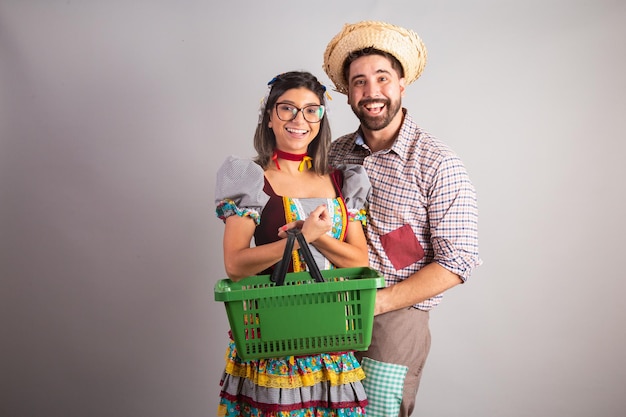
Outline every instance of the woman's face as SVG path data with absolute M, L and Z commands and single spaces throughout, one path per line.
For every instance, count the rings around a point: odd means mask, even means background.
M 278 98 L 275 105 L 270 111 L 269 126 L 273 131 L 275 135 L 277 148 L 282 151 L 299 154 L 306 153 L 308 145 L 313 141 L 318 134 L 320 129 L 320 122 L 309 122 L 304 117 L 305 112 L 308 120 L 315 120 L 323 115 L 323 109 L 319 110 L 320 101 L 315 93 L 306 88 L 302 87 L 288 90 Z M 296 116 L 291 120 L 287 120 L 294 115 L 291 111 L 297 111 Z

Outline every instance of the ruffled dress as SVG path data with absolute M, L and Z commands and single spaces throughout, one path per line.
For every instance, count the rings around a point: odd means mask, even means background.
M 226 366 L 220 382 L 221 388 L 218 416 L 237 417 L 356 417 L 365 416 L 366 396 L 362 383 L 365 375 L 353 352 L 338 352 L 243 361 L 238 355 L 234 341 L 231 336 L 225 355 Z M 288 222 L 305 219 L 312 210 L 321 204 L 326 204 L 333 217 L 333 226 L 329 234 L 338 239 L 345 239 L 348 221 L 360 221 L 365 225 L 367 200 L 370 190 L 370 184 L 363 168 L 358 165 L 342 166 L 331 174 L 337 193 L 338 198 L 294 198 L 276 195 L 265 177 L 262 168 L 251 160 L 229 157 L 217 172 L 215 200 L 217 216 L 223 220 L 232 215 L 249 216 L 257 225 L 254 236 L 256 246 L 281 239 L 277 235 L 278 228 Z M 310 249 L 320 269 L 330 269 L 335 267 L 311 244 Z M 295 250 L 291 270 L 299 271 L 307 268 Z

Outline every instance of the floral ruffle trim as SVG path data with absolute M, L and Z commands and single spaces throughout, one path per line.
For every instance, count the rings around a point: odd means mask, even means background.
M 325 353 L 303 356 L 292 356 L 244 361 L 237 355 L 235 342 L 231 338 L 225 353 L 225 373 L 234 377 L 245 378 L 255 381 L 256 385 L 275 388 L 294 388 L 314 385 L 327 380 L 332 385 L 341 385 L 360 381 L 365 378 L 365 374 L 353 352 L 343 352 Z
M 254 380 L 257 385 L 265 387 L 276 388 L 296 388 L 310 386 L 326 381 L 335 386 L 358 382 L 365 378 L 364 370 L 360 367 L 347 370 L 334 369 L 330 367 L 323 369 L 314 370 L 308 369 L 302 372 L 288 375 L 261 373 L 255 368 L 248 365 L 228 362 L 225 367 L 225 373 L 234 377 L 244 378 Z
M 365 209 L 358 210 L 354 209 L 348 209 L 348 220 L 351 221 L 360 221 L 364 227 L 367 225 L 367 213 Z
M 253 209 L 245 208 L 239 208 L 234 201 L 229 199 L 226 199 L 219 202 L 216 208 L 216 213 L 217 217 L 224 221 L 229 217 L 233 215 L 237 215 L 241 217 L 247 216 L 253 219 L 258 226 L 260 222 L 260 216 L 259 212 Z

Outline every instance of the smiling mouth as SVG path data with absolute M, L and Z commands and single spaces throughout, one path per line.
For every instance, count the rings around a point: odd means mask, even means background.
M 377 114 L 381 113 L 386 106 L 386 103 L 378 101 L 374 101 L 376 102 L 366 102 L 361 105 L 368 113 L 373 114 Z
M 286 128 L 286 129 L 289 133 L 298 134 L 305 134 L 309 131 L 308 130 L 302 129 Z

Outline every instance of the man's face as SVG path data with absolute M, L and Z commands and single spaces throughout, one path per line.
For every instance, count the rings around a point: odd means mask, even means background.
M 380 55 L 368 55 L 356 59 L 350 64 L 348 80 L 348 102 L 364 128 L 371 130 L 380 130 L 388 126 L 401 109 L 401 99 L 404 94 L 405 84 L 404 78 L 400 78 L 387 58 Z

